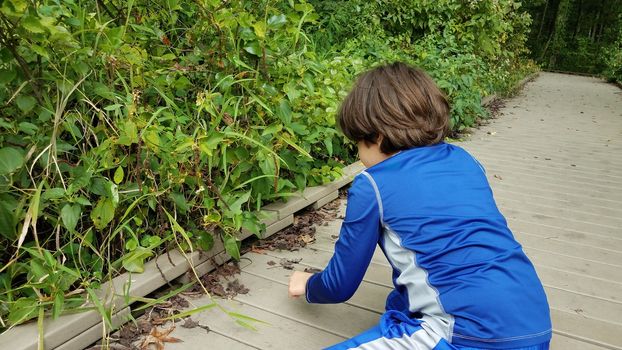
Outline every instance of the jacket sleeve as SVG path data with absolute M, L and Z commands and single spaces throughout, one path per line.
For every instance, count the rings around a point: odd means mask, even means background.
M 339 238 L 335 245 L 334 254 L 325 269 L 321 272 L 315 274 L 308 280 L 306 290 L 306 298 L 308 303 L 339 303 L 348 300 L 354 293 L 360 284 L 372 258 L 381 232 L 381 225 L 379 207 L 374 189 L 369 179 L 363 175 L 359 175 L 355 179 L 349 191 L 345 218 L 341 227 Z

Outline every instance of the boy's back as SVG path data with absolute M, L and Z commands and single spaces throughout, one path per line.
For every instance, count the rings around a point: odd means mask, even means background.
M 387 308 L 417 314 L 437 332 L 453 343 L 468 346 L 517 347 L 540 343 L 550 338 L 550 320 L 546 297 L 532 265 L 527 258 L 507 227 L 506 221 L 497 209 L 483 169 L 465 150 L 453 145 L 441 143 L 436 145 L 405 150 L 370 168 L 357 180 L 351 191 L 358 191 L 357 187 L 371 187 L 377 202 L 381 202 L 383 227 L 379 242 L 394 270 L 394 281 L 396 289 L 387 299 Z

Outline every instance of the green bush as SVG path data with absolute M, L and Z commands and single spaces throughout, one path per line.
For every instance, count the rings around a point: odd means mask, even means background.
M 604 49 L 602 54 L 605 58 L 605 63 L 606 67 L 604 70 L 604 75 L 607 80 L 611 82 L 615 82 L 622 83 L 622 27 L 618 36 L 618 39 L 609 46 Z
M 335 112 L 356 74 L 379 63 L 402 60 L 422 66 L 433 75 L 452 100 L 452 121 L 455 131 L 471 125 L 484 112 L 480 105 L 481 96 L 509 86 L 508 81 L 523 68 L 524 37 L 529 18 L 517 11 L 517 3 L 507 0 L 421 2 L 417 1 L 227 1 L 90 1 L 4 0 L 0 9 L 0 247 L 0 329 L 39 316 L 39 309 L 55 317 L 66 310 L 80 307 L 94 288 L 122 271 L 140 273 L 146 260 L 170 248 L 210 250 L 215 239 L 223 239 L 230 255 L 239 257 L 237 234 L 241 229 L 261 233 L 257 210 L 264 204 L 338 177 L 344 164 L 354 161 L 354 148 L 335 129 Z

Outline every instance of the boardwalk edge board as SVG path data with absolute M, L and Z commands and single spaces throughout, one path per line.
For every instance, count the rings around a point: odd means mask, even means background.
M 222 242 L 218 241 L 209 252 L 199 252 L 183 253 L 176 249 L 155 258 L 145 264 L 145 271 L 141 274 L 123 273 L 104 285 L 97 293 L 107 306 L 121 311 L 113 312 L 112 321 L 114 330 L 130 320 L 130 306 L 133 301 L 126 302 L 124 294 L 134 297 L 143 297 L 172 281 L 189 282 L 194 273 L 202 275 L 229 261 L 231 257 L 225 252 Z M 345 167 L 341 178 L 327 184 L 306 188 L 301 194 L 290 197 L 287 202 L 279 201 L 264 206 L 261 210 L 266 217 L 260 221 L 266 226 L 265 238 L 293 224 L 293 214 L 310 206 L 316 209 L 336 198 L 338 194 L 338 190 L 351 182 L 354 176 L 364 169 L 363 165 L 358 161 Z M 44 322 L 44 349 L 76 349 L 83 348 L 101 339 L 103 324 L 101 317 L 97 311 L 91 310 L 79 313 L 64 315 L 55 320 L 47 318 Z M 0 344 L 14 350 L 38 350 L 38 331 L 36 321 L 14 327 L 0 335 Z M 517 85 L 518 89 L 537 77 L 539 73 L 534 73 L 521 80 Z M 498 98 L 493 94 L 482 98 L 481 105 L 486 106 Z M 243 229 L 238 239 L 249 238 L 253 233 Z

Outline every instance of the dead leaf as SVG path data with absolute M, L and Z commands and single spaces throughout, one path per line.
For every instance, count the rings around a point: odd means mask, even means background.
M 169 335 L 175 328 L 174 326 L 168 329 L 160 331 L 155 327 L 152 328 L 150 333 L 140 345 L 141 350 L 149 350 L 151 349 L 150 345 L 154 345 L 156 350 L 164 350 L 164 343 L 175 343 L 182 342 L 182 340 L 174 337 L 170 337 Z
M 304 234 L 300 236 L 300 238 L 304 243 L 308 244 L 315 241 L 315 238 L 307 234 Z

